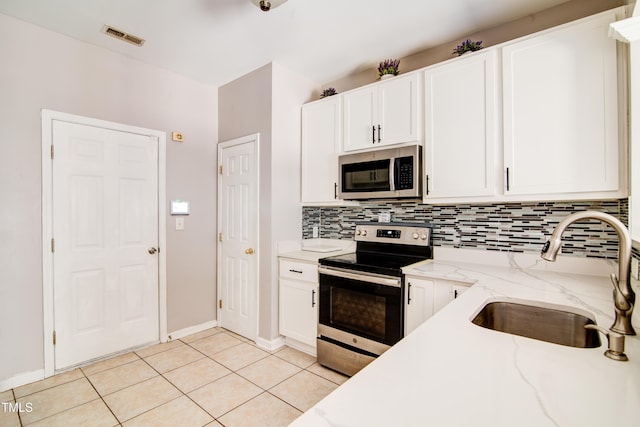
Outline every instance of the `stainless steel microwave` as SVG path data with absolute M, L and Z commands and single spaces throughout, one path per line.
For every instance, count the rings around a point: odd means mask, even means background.
M 419 144 L 394 148 L 348 154 L 339 156 L 339 170 L 338 197 L 345 200 L 376 199 L 422 198 L 421 186 L 422 148 Z

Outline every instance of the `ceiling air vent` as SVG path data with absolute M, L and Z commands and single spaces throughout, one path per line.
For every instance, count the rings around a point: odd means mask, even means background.
M 112 26 L 104 25 L 101 31 L 102 33 L 138 46 L 142 46 L 145 42 L 145 40 L 139 37 L 125 32 Z

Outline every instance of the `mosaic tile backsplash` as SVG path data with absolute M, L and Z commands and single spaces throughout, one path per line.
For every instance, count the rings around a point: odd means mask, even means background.
M 377 221 L 379 213 L 387 211 L 391 213 L 391 221 L 423 222 L 433 225 L 433 246 L 451 246 L 459 248 L 472 248 L 496 251 L 525 252 L 539 253 L 542 246 L 558 223 L 566 216 L 577 211 L 594 210 L 605 212 L 617 217 L 624 223 L 628 224 L 628 199 L 607 201 L 552 202 L 444 205 L 427 205 L 415 203 L 381 203 L 367 202 L 355 207 L 303 207 L 303 239 L 312 238 L 312 226 L 319 226 L 319 238 L 352 239 L 355 223 L 361 221 Z M 571 225 L 563 236 L 562 253 L 585 257 L 617 259 L 618 240 L 615 231 L 609 226 L 598 221 L 586 221 Z

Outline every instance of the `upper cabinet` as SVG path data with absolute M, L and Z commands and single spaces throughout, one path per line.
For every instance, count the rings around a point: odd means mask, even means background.
M 337 158 L 340 148 L 340 134 L 341 130 L 340 121 L 340 96 L 333 96 L 328 98 L 303 105 L 302 110 L 302 145 L 301 149 L 302 155 L 301 197 L 304 204 L 330 204 L 337 203 L 338 164 Z
M 418 79 L 417 72 L 405 75 L 393 77 L 385 81 L 348 92 L 343 95 L 343 151 L 349 151 L 370 148 L 386 145 L 419 141 L 418 128 Z
M 303 201 L 310 203 L 335 201 L 333 190 L 337 181 L 337 154 L 392 144 L 424 142 L 424 203 L 462 203 L 554 200 L 598 200 L 628 197 L 627 96 L 627 52 L 608 36 L 609 24 L 624 14 L 624 8 L 618 8 L 554 28 L 344 93 L 331 100 L 331 106 L 312 103 L 303 107 Z M 312 125 L 311 115 L 317 116 L 317 123 Z
M 624 178 L 620 179 L 620 156 L 627 156 L 618 136 L 618 101 L 616 41 L 608 37 L 609 23 L 616 21 L 615 13 L 611 11 L 526 39 L 503 45 L 502 50 L 505 195 L 614 192 L 624 188 Z
M 426 69 L 424 74 L 425 108 L 425 200 L 442 197 L 469 197 L 493 195 L 496 191 L 495 178 L 495 154 L 498 147 L 498 125 L 497 95 L 498 83 L 496 71 L 498 55 L 496 49 L 476 53 Z

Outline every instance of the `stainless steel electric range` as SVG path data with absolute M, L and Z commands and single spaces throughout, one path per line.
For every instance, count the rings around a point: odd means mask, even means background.
M 432 258 L 431 228 L 427 224 L 415 223 L 391 223 L 365 222 L 356 224 L 355 232 L 356 252 L 324 258 L 319 260 L 319 317 L 317 347 L 317 357 L 320 364 L 348 375 L 353 375 L 401 339 L 404 335 L 404 279 L 402 268 L 421 261 Z

